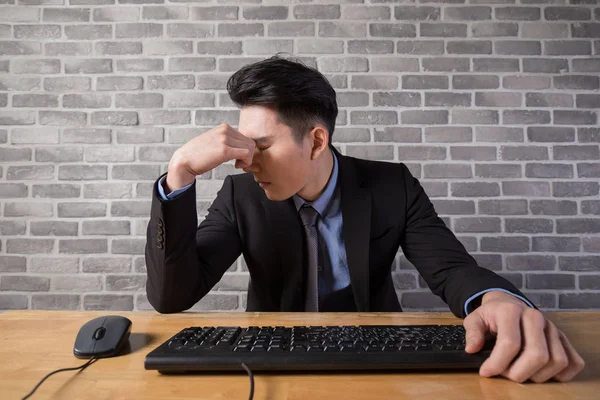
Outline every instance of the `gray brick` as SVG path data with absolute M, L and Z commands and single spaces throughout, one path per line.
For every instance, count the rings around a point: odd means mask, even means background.
M 553 154 L 555 160 L 577 160 L 596 159 L 600 159 L 600 148 L 596 145 L 590 145 L 588 146 L 553 146 Z
M 478 265 L 484 268 L 497 271 L 502 269 L 502 259 L 501 255 L 497 254 L 473 254 L 472 256 L 476 261 Z
M 576 252 L 580 251 L 580 238 L 554 235 L 548 237 L 536 236 L 532 237 L 532 251 L 537 252 Z
M 583 237 L 582 239 L 583 251 L 586 252 L 600 252 L 600 237 L 596 236 L 597 237 Z
M 88 22 L 90 18 L 90 10 L 86 8 L 66 8 L 44 8 L 42 11 L 42 20 L 46 22 Z
M 72 42 L 68 43 L 44 43 L 45 54 L 48 56 L 83 56 L 90 55 L 92 51 L 92 44 L 83 42 Z
M 288 7 L 282 6 L 248 6 L 243 8 L 243 12 L 242 12 L 244 19 L 251 20 L 285 20 L 288 16 Z M 302 19 L 302 12 L 298 13 L 296 12 L 300 6 L 296 6 L 294 10 L 295 18 Z M 320 6 L 321 7 L 325 7 L 320 10 L 321 14 L 328 12 L 327 7 L 337 7 L 335 6 Z M 303 6 L 305 7 L 312 7 L 310 6 Z M 320 7 L 318 6 L 312 6 L 315 7 Z M 339 17 L 339 10 L 338 15 Z
M 103 253 L 107 252 L 107 239 L 59 239 L 59 253 L 78 254 Z
M 522 146 L 501 146 L 500 149 L 501 160 L 548 160 L 548 148 L 544 146 L 530 146 L 526 147 Z
M 237 110 L 228 111 L 208 110 L 197 110 L 195 114 L 195 125 L 210 126 L 218 125 L 222 123 L 227 123 L 231 125 L 237 125 L 239 118 L 239 111 Z
M 199 41 L 197 45 L 197 53 L 201 54 L 218 55 L 238 55 L 242 54 L 242 43 L 238 41 L 229 41 Z
M 140 161 L 169 161 L 176 150 L 177 150 L 178 146 L 153 146 L 151 147 L 145 146 L 139 148 L 138 156 Z
M 85 158 L 86 162 L 131 162 L 135 160 L 134 147 L 132 146 L 127 147 L 121 146 L 117 147 L 113 146 L 107 147 L 87 147 L 85 150 Z
M 424 136 L 426 142 L 435 143 L 469 142 L 472 142 L 472 137 L 471 128 L 465 127 L 429 127 L 425 129 Z
M 113 254 L 144 254 L 146 239 L 113 239 L 111 248 Z
M 215 28 L 213 24 L 201 23 L 173 23 L 167 25 L 167 36 L 177 38 L 204 38 L 213 37 L 215 32 Z
M 72 92 L 87 91 L 91 89 L 91 78 L 87 77 L 61 77 L 57 78 L 44 78 L 44 90 L 52 92 Z
M 4 217 L 21 217 L 25 216 L 42 217 L 49 217 L 53 216 L 53 207 L 52 203 L 34 202 L 24 202 L 22 201 L 17 203 L 13 202 L 6 202 L 4 208 Z
M 419 128 L 403 127 L 386 127 L 382 130 L 375 130 L 374 135 L 376 143 L 377 142 L 410 143 L 417 143 L 421 142 L 421 131 Z
M 348 40 L 348 53 L 361 54 L 388 54 L 394 52 L 394 45 L 393 41 L 383 40 Z M 373 71 L 389 71 L 394 70 L 409 71 L 413 72 L 417 70 L 415 60 L 400 60 L 394 59 L 387 60 L 378 58 L 373 60 Z M 390 67 L 391 63 L 394 65 Z
M 164 128 L 146 127 L 144 128 L 122 128 L 116 129 L 116 134 L 117 142 L 121 144 L 148 143 L 159 143 L 163 142 L 164 134 Z
M 564 23 L 549 23 L 545 21 L 544 22 L 534 23 L 536 22 L 522 24 L 522 37 L 526 38 L 543 39 L 552 39 L 565 38 L 569 37 L 569 25 Z
M 498 200 L 479 200 L 478 205 L 479 214 L 486 215 L 522 215 L 527 214 L 527 201 L 518 199 L 502 199 Z
M 369 94 L 364 92 L 337 92 L 337 101 L 338 107 L 363 107 L 369 105 Z
M 492 42 L 485 40 L 460 40 L 458 41 L 448 41 L 447 48 L 448 54 L 492 54 Z
M 60 165 L 59 168 L 59 180 L 107 180 L 107 166 L 70 165 Z
M 578 108 L 589 108 L 596 109 L 600 108 L 600 95 L 586 94 L 579 94 L 577 95 L 576 96 L 576 103 Z
M 372 37 L 403 37 L 416 38 L 416 25 L 405 23 L 371 23 L 369 26 L 369 32 Z M 415 48 L 409 51 L 410 54 L 443 54 L 443 43 L 437 42 L 415 41 Z M 407 47 L 408 41 L 398 42 L 398 53 L 406 53 L 408 49 Z
M 581 163 L 577 164 L 577 171 L 578 177 L 600 177 L 600 163 Z
M 592 271 L 598 272 L 600 264 L 600 256 L 559 256 L 559 270 L 569 271 L 590 272 Z
M 557 227 L 556 231 L 560 234 L 575 233 L 600 233 L 600 219 L 584 218 L 570 218 L 568 219 L 557 219 Z
M 406 90 L 407 89 L 449 89 L 448 77 L 439 75 L 402 75 L 402 88 Z
M 18 294 L 0 294 L 0 309 L 4 310 L 8 310 L 27 309 L 28 301 L 27 296 Z
M 51 283 L 52 290 L 58 291 L 91 292 L 102 290 L 102 278 L 99 276 L 92 276 L 77 275 L 73 276 L 61 276 L 53 277 Z
M 477 233 L 488 232 L 501 232 L 501 222 L 500 218 L 492 218 L 471 217 L 467 218 L 456 218 L 454 221 L 454 232 L 473 232 Z
M 133 201 L 113 201 L 111 206 L 110 213 L 113 217 L 147 217 L 150 213 L 150 201 Z
M 39 123 L 42 125 L 52 125 L 57 126 L 74 125 L 81 126 L 86 124 L 87 119 L 87 115 L 85 112 L 67 111 L 39 111 Z
M 41 54 L 42 50 L 42 44 L 38 42 L 34 42 L 8 41 L 0 41 L 0 56 L 20 55 Z
M 467 106 L 471 106 L 471 94 L 467 93 L 457 93 L 437 92 L 425 93 L 425 105 L 429 107 L 448 107 Z
M 16 256 L 0 255 L 0 272 L 16 273 L 17 272 L 26 272 L 26 258 L 21 256 Z
M 356 157 L 374 160 L 393 160 L 394 156 L 394 150 L 393 146 L 385 145 L 370 145 L 366 146 L 360 145 L 361 146 L 353 145 L 347 145 L 346 148 L 347 155 L 352 157 Z
M 0 110 L 0 125 L 31 125 L 35 123 L 35 113 L 31 112 L 27 112 L 9 111 L 5 112 Z
M 352 124 L 361 125 L 392 125 L 397 124 L 398 120 L 397 113 L 394 111 L 352 111 L 350 115 Z
M 597 182 L 552 182 L 553 192 L 554 197 L 577 197 L 596 196 L 599 194 L 599 190 L 600 186 Z
M 508 270 L 524 271 L 539 270 L 555 270 L 557 265 L 556 257 L 551 255 L 510 255 L 506 257 L 506 265 Z M 533 246 L 535 252 L 536 243 L 535 238 L 533 238 L 534 241 Z
M 131 295 L 93 294 L 84 296 L 83 305 L 84 310 L 102 310 L 125 311 L 129 311 L 133 310 L 133 296 Z
M 525 167 L 525 176 L 533 178 L 573 178 L 573 166 L 566 164 L 555 164 L 533 163 L 528 163 Z
M 97 42 L 95 45 L 96 53 L 100 55 L 129 55 L 142 54 L 142 42 Z
M 519 178 L 522 176 L 521 171 L 521 166 L 517 164 L 475 164 L 475 172 L 474 176 L 484 178 Z
M 54 239 L 33 239 L 29 238 L 17 239 L 10 239 L 10 238 L 6 240 L 6 253 L 30 254 L 43 253 L 48 253 L 52 252 L 54 245 Z M 6 209 L 5 214 L 6 216 Z
M 519 31 L 519 25 L 515 23 L 511 22 L 474 22 L 471 26 L 471 32 L 474 37 L 504 37 L 517 36 Z
M 138 125 L 138 112 L 127 112 L 105 111 L 99 111 L 97 112 L 92 112 L 91 117 L 91 121 L 92 125 L 106 125 L 125 126 Z
M 590 41 L 576 40 L 549 40 L 544 43 L 545 47 L 544 54 L 552 56 L 561 55 L 592 55 L 592 47 Z
M 76 310 L 80 309 L 80 295 L 76 294 L 71 295 L 71 294 L 50 294 L 46 295 L 32 295 L 32 309 L 47 310 Z
M 327 37 L 355 38 L 366 37 L 366 24 L 357 22 L 320 22 L 319 27 L 318 36 Z M 304 32 L 301 36 L 312 36 L 314 32 L 312 31 L 313 26 L 312 24 L 302 23 L 302 27 L 304 28 Z M 291 27 L 287 31 L 294 31 Z
M 77 222 L 55 221 L 31 221 L 30 227 L 31 235 L 36 236 L 77 236 L 78 228 Z
M 120 5 L 122 6 L 115 7 L 93 8 L 93 20 L 96 22 L 116 22 L 135 21 L 139 20 L 140 13 L 140 9 L 137 7 L 129 7 Z
M 225 273 L 219 282 L 215 285 L 214 289 L 218 291 L 222 290 L 225 291 L 246 291 L 248 286 L 249 276 L 247 273 L 240 274 L 238 273 Z
M 496 160 L 497 147 L 489 146 L 451 146 L 450 151 L 451 159 L 456 160 L 464 160 L 483 161 Z
M 18 7 L 10 7 L 10 13 L 4 13 L 0 17 L 0 21 L 15 22 L 30 22 L 39 21 L 39 8 L 29 7 L 20 6 Z
M 600 23 L 578 23 L 571 25 L 572 37 L 579 38 L 600 38 Z
M 420 25 L 420 29 L 421 37 L 467 37 L 467 25 L 460 23 L 425 23 L 423 21 Z
M 264 36 L 264 28 L 263 24 L 257 23 L 222 23 L 218 25 L 218 37 L 249 37 Z M 278 25 L 269 25 L 270 32 L 276 31 L 280 34 L 276 35 L 271 34 L 271 36 L 294 36 L 296 35 L 291 35 L 284 29 L 291 29 L 287 27 Z M 281 23 L 283 24 L 291 24 L 289 23 Z M 279 23 L 272 23 L 275 24 L 281 24 Z
M 600 289 L 600 277 L 598 276 L 581 275 L 577 278 L 579 279 L 579 288 L 585 290 L 596 290 Z
M 193 311 L 200 312 L 198 311 L 219 310 L 236 310 L 238 307 L 238 296 L 229 294 L 208 294 L 192 307 L 189 311 Z
M 574 141 L 575 137 L 575 130 L 571 127 L 527 127 L 527 134 L 529 141 L 534 142 L 570 142 Z
M 167 108 L 192 108 L 215 107 L 215 97 L 213 93 L 181 92 L 176 92 L 172 93 L 168 93 L 165 102 Z M 162 131 L 161 133 L 161 142 L 162 140 Z
M 144 52 L 148 55 L 172 55 L 191 54 L 193 51 L 193 45 L 192 41 L 159 41 L 155 40 L 145 44 L 144 47 Z
M 11 61 L 11 69 L 13 73 L 20 74 L 54 74 L 60 72 L 60 60 L 56 59 L 16 59 Z
M 11 144 L 59 144 L 59 134 L 58 129 L 52 128 L 13 128 L 11 139 Z M 2 161 L 26 161 L 31 159 L 31 149 L 13 149 L 11 154 L 6 154 L 2 153 Z
M 0 290 L 4 290 L 6 291 L 10 290 L 15 291 L 26 291 L 31 292 L 48 291 L 49 289 L 50 280 L 44 277 L 26 276 L 8 276 L 4 275 L 0 282 Z
M 61 37 L 61 27 L 58 25 L 14 25 L 14 37 L 17 39 L 36 39 L 41 40 L 52 39 L 56 39 Z
M 531 218 L 525 219 L 521 219 L 507 218 L 505 221 L 505 231 L 508 233 L 553 233 L 553 221 L 549 219 L 535 219 Z
M 12 107 L 34 107 L 38 108 L 47 107 L 58 107 L 58 98 L 56 95 L 48 94 L 14 94 L 12 100 Z
M 580 111 L 554 110 L 554 124 L 577 125 L 592 125 L 596 124 L 597 116 L 596 111 Z
M 531 59 L 525 58 L 527 59 L 523 59 L 523 72 L 542 73 L 561 73 L 568 70 L 568 64 L 567 60 L 561 59 L 557 59 L 539 58 Z M 534 88 L 528 87 L 532 89 Z
M 563 294 L 559 294 L 559 308 L 564 309 L 596 309 L 600 308 L 600 294 L 594 293 L 567 293 Z
M 473 72 L 518 72 L 520 69 L 519 58 L 513 58 L 499 59 L 497 58 L 478 58 L 473 60 Z M 499 98 L 497 97 L 504 99 L 504 101 L 509 101 L 504 97 L 511 96 L 511 94 L 497 93 L 486 93 L 484 94 Z M 506 106 L 521 106 L 520 100 L 517 105 L 511 104 Z M 476 93 L 480 95 L 484 93 Z
M 529 251 L 529 237 L 525 236 L 507 236 L 505 237 L 499 236 L 493 237 L 481 237 L 481 251 L 504 252 L 508 253 L 519 252 L 525 252 Z
M 155 110 L 149 111 L 143 110 L 139 112 L 140 116 L 140 124 L 145 125 L 167 125 L 190 124 L 190 111 L 184 110 Z
M 194 88 L 195 82 L 193 75 L 172 75 L 168 76 L 149 76 L 147 80 L 147 89 L 165 89 L 169 90 L 176 89 L 189 89 Z
M 164 68 L 164 61 L 161 59 L 125 59 L 121 60 L 117 60 L 116 65 L 117 71 L 130 72 L 149 72 L 162 71 Z M 132 78 L 140 83 L 137 89 L 141 89 L 142 78 Z M 103 89 L 106 90 L 113 90 L 111 89 Z M 134 89 L 127 89 L 130 90 L 136 90 Z M 126 78 L 120 78 L 121 80 Z
M 351 79 L 351 87 L 354 89 L 362 89 L 385 90 L 396 89 L 398 86 L 398 78 L 394 76 L 372 75 L 354 75 Z
M 112 173 L 111 175 L 112 179 L 121 180 L 155 180 L 160 174 L 158 165 L 114 165 L 112 169 Z
M 552 200 L 531 200 L 530 205 L 531 213 L 535 215 L 577 215 L 577 203 L 573 201 L 565 200 L 558 201 Z
M 366 142 L 370 141 L 370 131 L 366 128 L 337 128 L 333 140 L 335 142 Z
M 155 23 L 120 23 L 116 25 L 115 36 L 117 39 L 130 38 L 150 38 L 159 37 L 163 35 L 163 24 Z
M 293 12 L 294 18 L 299 19 L 338 19 L 341 14 L 339 5 L 298 5 L 294 7 Z M 281 14 L 281 18 L 285 19 L 287 15 L 287 8 L 286 12 Z M 245 12 L 243 17 L 247 18 Z
M 567 75 L 563 76 L 554 76 L 553 79 L 555 89 L 580 90 L 598 90 L 600 87 L 600 77 L 596 76 L 588 75 Z
M 82 74 L 108 73 L 112 72 L 112 60 L 108 59 L 99 59 L 79 60 L 65 60 L 65 72 L 69 74 L 77 74 L 84 73 Z
M 32 185 L 32 197 L 34 198 L 38 197 L 43 198 L 72 198 L 79 197 L 80 191 L 79 185 L 65 184 L 45 184 L 43 185 Z
M 391 17 L 390 8 L 387 6 L 373 6 L 353 5 L 349 5 L 344 7 L 341 14 L 342 19 L 375 20 L 389 20 Z
M 572 21 L 583 20 L 587 20 L 591 19 L 590 9 L 582 7 L 550 7 L 552 6 L 544 8 L 544 15 L 546 20 L 568 20 Z
M 28 196 L 28 188 L 26 184 L 20 183 L 0 183 L 0 198 L 24 198 Z M 1 225 L 0 226 L 0 232 L 2 232 Z
M 540 9 L 536 7 L 514 7 L 511 6 L 507 7 L 496 7 L 495 11 L 495 15 L 496 19 L 501 20 L 530 21 L 535 20 L 540 20 Z
M 143 85 L 143 81 L 141 77 L 124 77 L 111 76 L 109 77 L 100 77 L 97 79 L 96 88 L 98 90 L 141 90 Z
M 508 89 L 529 90 L 541 90 L 549 88 L 551 81 L 549 77 L 537 76 L 507 76 L 503 78 L 503 87 Z M 523 60 L 525 65 L 525 60 Z
M 204 57 L 195 57 L 193 58 L 190 57 L 186 58 L 171 58 L 169 61 L 169 71 L 174 72 L 188 71 L 201 72 L 211 71 L 215 70 L 216 63 L 214 58 Z M 194 87 L 194 82 L 193 79 L 190 83 L 190 86 L 184 88 Z
M 219 65 L 218 69 L 221 71 L 232 71 L 230 72 L 236 71 L 243 67 L 243 66 L 251 64 L 262 60 L 261 58 L 251 57 L 241 57 L 239 58 L 224 58 L 219 60 Z M 210 87 L 213 83 L 209 77 L 209 82 L 203 84 Z M 199 81 L 204 77 L 199 76 Z M 198 88 L 203 88 L 200 83 Z
M 204 7 L 196 7 L 192 8 L 191 19 L 194 20 L 234 20 L 238 19 L 238 7 L 228 6 L 208 7 L 202 6 Z
M 95 221 L 82 221 L 82 235 L 130 235 L 130 221 L 111 221 L 97 220 Z
M 430 146 L 407 146 L 403 145 L 398 147 L 398 159 L 403 160 L 442 160 L 446 158 L 446 150 L 444 147 Z
M 600 201 L 589 200 L 585 200 L 581 202 L 581 210 L 583 214 L 591 214 L 600 215 Z
M 106 212 L 107 206 L 103 203 L 81 202 L 68 202 L 63 203 L 58 203 L 58 217 L 65 218 L 97 217 L 102 217 L 106 216 Z
M 125 273 L 131 271 L 131 259 L 122 257 L 85 257 L 82 262 L 82 271 L 85 273 Z
M 106 183 L 104 184 L 100 183 L 98 184 L 85 184 L 84 187 L 83 197 L 86 198 L 113 199 L 128 198 L 132 198 L 132 188 L 131 184 L 127 183 Z
M 549 183 L 545 182 L 536 182 L 514 181 L 502 181 L 502 191 L 504 195 L 512 196 L 535 197 L 546 197 L 550 196 L 550 188 Z
M 109 95 L 93 93 L 94 94 L 68 94 L 63 96 L 63 108 L 106 108 L 110 107 L 111 103 L 111 99 Z
M 70 40 L 87 40 L 110 39 L 112 36 L 112 25 L 105 25 L 95 24 L 93 25 L 66 25 L 64 28 L 64 33 L 66 37 Z M 119 25 L 117 25 L 117 33 L 118 31 Z
M 52 179 L 54 176 L 54 166 L 50 165 L 25 165 L 21 166 L 10 166 L 7 168 L 6 179 L 9 180 L 43 180 Z
M 456 182 L 451 184 L 451 192 L 453 196 L 460 197 L 479 197 L 500 196 L 500 189 L 498 183 L 492 182 Z
M 600 60 L 597 58 L 591 58 L 589 59 L 574 59 L 572 62 L 573 67 L 572 70 L 574 72 L 600 72 Z M 596 51 L 595 54 L 600 54 L 600 51 Z M 600 41 L 596 42 L 600 44 Z
M 406 292 L 401 294 L 401 298 L 400 302 L 403 309 L 417 309 L 421 310 L 424 309 L 440 311 L 449 311 L 448 305 L 442 301 L 439 297 L 428 291 L 429 292 Z
M 446 124 L 448 123 L 448 111 L 444 110 L 406 110 L 401 112 L 401 120 L 403 124 L 421 124 L 425 125 Z M 394 124 L 397 122 L 392 122 L 391 120 L 386 124 Z
M 142 275 L 108 275 L 106 278 L 106 285 L 108 291 L 137 291 L 145 289 L 146 276 Z
M 167 142 L 171 144 L 183 144 L 208 130 L 210 128 L 173 128 L 169 129 Z
M 266 55 L 270 55 L 282 52 L 291 54 L 293 51 L 293 40 L 276 40 L 254 39 L 248 39 L 244 45 L 246 54 L 251 55 L 258 55 L 262 54 Z M 344 51 L 340 51 L 340 53 Z
M 188 18 L 188 8 L 185 6 L 144 6 L 142 10 L 142 19 L 147 20 L 171 20 L 184 19 L 184 20 Z
M 111 133 L 109 129 L 101 129 L 83 128 L 78 129 L 65 129 L 62 134 L 61 143 L 88 143 L 93 144 L 110 143 L 111 139 Z
M 449 179 L 472 178 L 472 169 L 470 165 L 466 164 L 445 164 L 438 163 L 434 164 L 429 164 L 424 166 L 424 178 L 441 179 Z
M 452 82 L 454 89 L 495 89 L 499 88 L 499 80 L 497 76 L 481 75 L 457 75 L 453 77 Z
M 151 93 L 129 94 L 123 94 L 121 93 L 116 95 L 116 101 L 115 105 L 119 108 L 161 108 L 163 104 L 163 95 L 159 93 Z
M 25 221 L 9 220 L 0 221 L 0 235 L 5 236 L 20 235 L 24 235 L 26 230 L 26 225 Z

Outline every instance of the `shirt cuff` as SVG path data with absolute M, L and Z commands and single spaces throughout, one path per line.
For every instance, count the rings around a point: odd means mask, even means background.
M 195 182 L 193 182 L 179 189 L 173 191 L 168 194 L 165 194 L 163 185 L 166 178 L 166 174 L 158 183 L 158 191 L 160 196 L 162 200 L 171 200 L 175 198 L 179 195 L 181 194 L 191 187 Z
M 515 294 L 507 290 L 500 288 L 490 288 L 492 289 L 487 289 L 479 292 L 475 294 L 466 300 L 464 308 L 465 314 L 466 316 L 469 315 L 469 307 L 468 307 L 471 301 L 484 294 L 488 292 L 497 290 L 511 295 L 521 300 L 526 303 L 529 307 L 534 308 L 535 308 L 530 301 L 529 301 L 523 297 Z

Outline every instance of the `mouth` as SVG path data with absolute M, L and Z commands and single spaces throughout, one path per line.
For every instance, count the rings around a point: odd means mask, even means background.
M 257 181 L 257 182 L 262 189 L 263 187 L 263 189 L 267 187 L 272 183 L 268 182 L 265 182 Z

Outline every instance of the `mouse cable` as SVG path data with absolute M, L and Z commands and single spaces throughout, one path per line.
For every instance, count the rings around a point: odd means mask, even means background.
M 245 363 L 242 363 L 241 366 L 245 369 L 249 376 L 250 380 L 250 389 L 249 400 L 251 400 L 253 399 L 254 389 L 254 377 L 252 371 L 247 367 Z
M 80 369 L 82 370 L 84 369 L 97 359 L 92 357 L 91 359 L 84 364 L 78 367 L 66 368 L 59 369 L 52 372 L 48 374 L 43 378 L 40 381 L 33 389 L 33 390 L 24 397 L 23 396 L 22 400 L 25 400 L 29 398 L 47 378 L 56 373 L 64 371 L 76 370 Z

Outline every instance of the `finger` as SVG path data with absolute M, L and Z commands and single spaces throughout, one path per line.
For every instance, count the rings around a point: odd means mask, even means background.
M 503 310 L 494 315 L 497 332 L 496 342 L 488 359 L 484 362 L 480 368 L 480 375 L 488 377 L 498 375 L 505 371 L 515 356 L 519 353 L 521 346 L 521 340 L 520 323 L 522 308 L 516 305 L 508 304 Z
M 239 131 L 228 125 L 228 129 L 227 130 L 228 136 L 232 138 L 247 144 L 249 146 L 255 144 L 254 140 L 246 136 Z
M 475 353 L 481 350 L 485 342 L 485 335 L 488 328 L 480 314 L 476 311 L 470 314 L 464 319 L 463 324 L 466 332 L 465 333 L 466 344 L 465 351 L 469 353 Z
M 553 377 L 558 381 L 565 382 L 569 381 L 575 377 L 578 373 L 582 371 L 585 366 L 585 362 L 562 332 L 558 331 L 561 342 L 567 354 L 569 361 L 569 366 Z
M 502 375 L 513 381 L 521 383 L 524 382 L 549 363 L 549 354 L 548 347 L 545 335 L 546 319 L 539 311 L 532 309 L 526 309 L 522 314 L 521 321 L 522 327 L 523 351 L 508 369 Z
M 225 157 L 227 161 L 232 160 L 236 160 L 235 167 L 239 168 L 241 164 L 241 168 L 248 166 L 251 164 L 252 151 L 247 148 L 226 147 L 225 152 Z M 250 162 L 246 161 L 250 158 Z M 239 160 L 242 163 L 238 163 Z
M 564 370 L 569 364 L 568 357 L 560 339 L 558 330 L 552 322 L 547 321 L 546 330 L 546 339 L 548 346 L 550 359 L 547 365 L 534 374 L 531 378 L 531 380 L 537 383 L 545 382 Z

